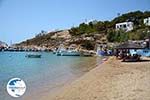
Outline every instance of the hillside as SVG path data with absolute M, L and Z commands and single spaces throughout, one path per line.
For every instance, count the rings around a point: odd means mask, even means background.
M 15 45 L 20 46 L 32 46 L 30 45 L 42 46 L 50 48 L 58 47 L 59 45 L 63 43 L 64 45 L 69 46 L 70 44 L 74 44 L 79 45 L 84 48 L 87 49 L 94 49 L 95 45 L 98 44 L 112 42 L 123 42 L 129 40 L 141 40 L 147 38 L 149 35 L 150 37 L 150 26 L 145 26 L 143 23 L 143 19 L 149 17 L 150 17 L 150 11 L 140 12 L 142 11 L 134 11 L 136 12 L 131 12 L 124 14 L 121 15 L 115 18 L 111 21 L 97 21 L 95 20 L 88 23 L 81 23 L 79 26 L 75 27 L 70 28 L 72 29 L 67 30 L 63 30 L 52 32 L 51 32 L 44 34 L 40 33 L 33 38 L 22 42 L 18 44 Z M 115 29 L 115 24 L 117 23 L 124 22 L 126 21 L 132 21 L 134 24 L 134 28 L 132 31 L 126 32 L 121 30 L 117 31 Z

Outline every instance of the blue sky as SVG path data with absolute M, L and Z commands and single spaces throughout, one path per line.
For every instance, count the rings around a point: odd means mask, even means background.
M 123 14 L 128 12 L 137 10 L 146 11 L 146 10 L 150 11 L 150 0 L 0 0 L 0 40 L 8 43 L 9 44 L 11 40 L 13 43 L 20 42 L 27 39 L 34 37 L 36 33 L 38 33 L 42 30 L 48 31 L 56 29 L 66 29 L 72 27 L 73 25 L 75 26 L 86 20 L 84 19 L 91 20 L 95 19 L 98 20 L 110 20 L 116 17 L 118 12 L 119 13 Z

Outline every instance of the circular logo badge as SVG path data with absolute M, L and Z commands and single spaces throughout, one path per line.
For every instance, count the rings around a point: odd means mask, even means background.
M 12 96 L 13 97 L 18 97 L 22 96 L 25 92 L 26 91 L 26 87 L 25 83 L 22 79 L 18 78 L 14 78 L 10 80 L 9 81 L 7 84 L 7 90 L 8 94 Z

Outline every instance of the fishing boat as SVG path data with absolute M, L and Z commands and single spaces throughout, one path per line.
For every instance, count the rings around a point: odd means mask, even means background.
M 53 50 L 52 48 L 52 53 L 55 54 L 56 54 L 56 53 L 58 49 L 59 48 L 54 48 Z
M 81 56 L 86 57 L 92 57 L 94 55 L 92 54 L 87 52 L 83 52 L 82 54 L 81 52 Z
M 61 44 L 57 50 L 53 51 L 53 54 L 56 54 L 57 56 L 61 56 L 62 52 L 66 51 L 66 50 L 63 44 Z
M 62 44 L 61 47 L 59 47 L 56 53 L 57 56 L 80 56 L 80 52 L 75 49 L 74 47 L 70 47 L 67 49 L 66 50 Z
M 24 57 L 31 58 L 41 58 L 41 55 L 39 54 L 28 54 Z
M 55 51 L 54 49 L 53 54 L 56 54 L 56 50 Z
M 80 53 L 78 51 L 72 50 L 65 50 L 67 51 L 63 51 L 59 54 L 62 56 L 80 56 Z

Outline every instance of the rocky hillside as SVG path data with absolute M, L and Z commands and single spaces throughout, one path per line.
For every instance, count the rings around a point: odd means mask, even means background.
M 106 42 L 106 36 L 103 34 L 85 34 L 78 36 L 72 36 L 69 32 L 69 30 L 59 30 L 61 31 L 57 31 L 44 34 L 40 35 L 42 34 L 36 36 L 33 38 L 22 42 L 18 44 L 15 45 L 20 47 L 27 46 L 34 46 L 45 47 L 50 48 L 52 49 L 57 47 L 61 44 L 64 44 L 66 46 L 70 46 L 68 45 L 75 44 L 77 46 L 82 46 L 84 48 L 93 49 L 96 43 L 102 42 Z
M 81 47 L 89 50 L 94 49 L 96 44 L 105 44 L 109 42 L 122 42 L 130 40 L 140 40 L 144 39 L 150 35 L 150 26 L 145 26 L 143 23 L 143 19 L 149 17 L 150 17 L 150 11 L 140 12 L 142 11 L 134 11 L 136 12 L 131 12 L 124 14 L 121 15 L 115 18 L 111 21 L 92 21 L 88 23 L 82 23 L 78 25 L 80 26 L 75 27 L 71 27 L 73 28 L 67 30 L 63 30 L 52 32 L 46 33 L 43 31 L 37 35 L 33 38 L 22 42 L 18 44 L 15 45 L 18 46 L 37 46 L 51 48 L 51 49 L 54 48 L 58 47 L 60 44 L 64 44 L 66 46 L 70 46 L 68 45 L 74 44 Z M 127 21 L 132 21 L 134 24 L 134 28 L 133 30 L 128 32 L 122 31 L 119 30 L 118 33 L 115 29 L 115 24 L 120 22 L 124 22 Z

